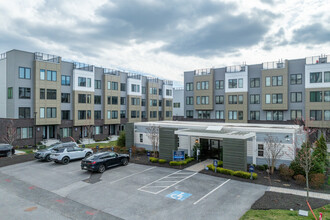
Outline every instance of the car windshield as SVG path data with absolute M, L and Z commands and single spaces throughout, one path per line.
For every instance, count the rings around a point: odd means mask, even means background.
M 88 160 L 95 160 L 99 158 L 101 156 L 99 155 L 90 155 L 92 156 L 88 157 Z
M 55 153 L 60 153 L 64 152 L 64 149 L 66 148 L 54 148 L 53 151 L 57 152 Z
M 10 148 L 10 145 L 6 144 L 2 144 L 4 145 L 0 145 L 0 150 L 1 148 L 5 149 Z
M 59 146 L 61 144 L 59 143 L 55 143 L 51 145 L 45 148 L 45 149 L 50 150 L 54 148 Z

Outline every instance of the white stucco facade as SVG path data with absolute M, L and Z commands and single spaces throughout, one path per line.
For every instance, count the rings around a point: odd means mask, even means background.
M 245 66 L 245 70 L 244 71 L 236 72 L 226 72 L 225 75 L 225 91 L 226 93 L 237 92 L 247 92 L 248 90 L 248 66 Z M 229 88 L 229 80 L 232 79 L 237 79 L 237 88 Z M 243 87 L 241 88 L 240 89 L 238 83 L 239 79 L 243 79 Z
M 79 69 L 74 69 L 73 72 L 73 91 L 81 91 L 90 92 L 94 92 L 94 87 L 95 77 L 94 68 L 93 66 L 93 71 L 87 71 Z M 78 85 L 78 78 L 81 77 L 86 78 L 86 86 L 84 87 Z M 87 78 L 90 78 L 91 80 L 91 87 L 88 87 L 87 84 Z
M 305 87 L 306 89 L 313 88 L 330 88 L 330 82 L 325 82 L 325 79 L 324 72 L 330 71 L 330 63 L 319 63 L 317 64 L 311 64 L 305 65 Z M 318 83 L 310 83 L 310 73 L 313 72 L 321 72 L 322 74 L 322 82 Z

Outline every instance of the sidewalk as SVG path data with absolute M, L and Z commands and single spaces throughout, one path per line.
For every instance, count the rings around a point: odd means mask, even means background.
M 186 168 L 183 170 L 198 172 L 205 169 L 206 166 L 213 163 L 213 160 L 212 159 L 208 159 L 206 160 L 201 162 Z
M 306 191 L 292 189 L 288 189 L 279 187 L 270 187 L 266 190 L 269 191 L 282 193 L 291 194 L 302 196 L 306 196 Z M 330 200 L 330 194 L 322 193 L 313 192 L 309 192 L 309 197 L 314 198 Z

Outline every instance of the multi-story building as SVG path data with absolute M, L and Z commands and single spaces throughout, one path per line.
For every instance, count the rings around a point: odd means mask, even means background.
M 192 120 L 209 121 L 213 120 L 232 123 L 271 123 L 292 124 L 297 119 L 304 119 L 308 126 L 316 128 L 326 134 L 329 142 L 330 140 L 330 56 L 323 55 L 314 57 L 250 65 L 240 65 L 220 68 L 204 69 L 184 72 L 184 120 Z
M 136 74 L 75 62 L 63 61 L 59 56 L 15 50 L 12 50 L 0 55 L 0 76 L 2 80 L 0 87 L 0 136 L 5 136 L 9 128 L 16 128 L 18 139 L 15 144 L 20 145 L 31 145 L 45 139 L 67 139 L 71 137 L 75 140 L 93 135 L 95 139 L 103 139 L 124 129 L 124 123 L 133 122 L 167 120 L 172 120 L 173 85 L 172 81 L 158 79 Z
M 173 119 L 176 120 L 181 120 L 184 116 L 184 88 L 182 87 L 178 87 L 180 88 L 174 88 L 173 91 Z

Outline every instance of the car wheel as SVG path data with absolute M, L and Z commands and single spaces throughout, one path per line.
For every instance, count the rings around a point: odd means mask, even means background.
M 103 173 L 105 170 L 105 166 L 101 164 L 99 167 L 98 171 L 99 173 Z
M 86 158 L 92 155 L 92 153 L 91 152 L 87 152 L 85 156 L 85 158 Z
M 63 158 L 62 158 L 61 162 L 63 162 L 61 163 L 65 165 L 68 164 L 70 161 L 69 157 L 65 157 Z
M 45 157 L 45 161 L 50 162 L 51 160 L 50 155 L 48 155 Z
M 128 162 L 127 158 L 123 158 L 121 161 L 122 165 L 126 166 L 128 163 Z
M 11 152 L 12 151 L 8 151 L 6 155 L 8 157 L 10 157 L 12 155 Z
M 11 149 L 13 150 L 11 152 L 13 156 L 15 153 L 15 149 Z

